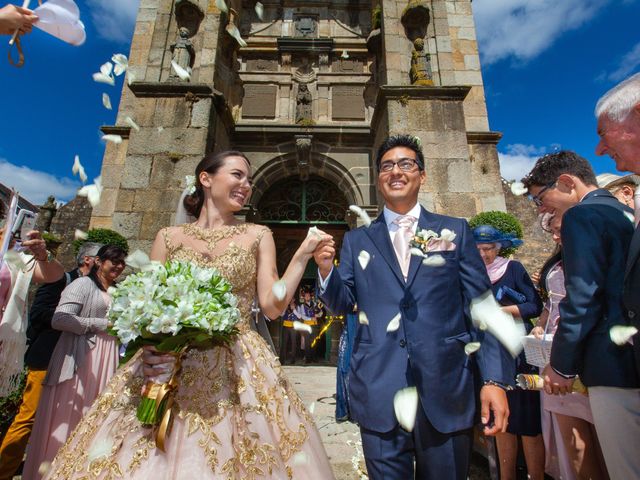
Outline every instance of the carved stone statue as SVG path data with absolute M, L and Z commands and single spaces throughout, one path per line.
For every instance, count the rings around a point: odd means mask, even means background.
M 415 85 L 433 85 L 432 74 L 429 54 L 424 51 L 424 41 L 421 37 L 414 40 L 414 49 L 412 52 L 410 75 L 411 83 Z
M 299 84 L 299 88 L 296 100 L 296 124 L 304 123 L 312 122 L 312 97 L 311 93 L 308 88 L 307 84 Z
M 49 196 L 45 204 L 40 206 L 37 224 L 37 229 L 44 231 L 49 231 L 52 221 L 55 216 L 57 212 L 57 208 L 54 196 Z
M 295 24 L 295 29 L 296 37 L 311 38 L 315 38 L 317 29 L 317 20 L 313 17 L 308 17 L 302 16 L 295 19 L 294 26 Z
M 172 60 L 181 67 L 190 72 L 193 63 L 195 52 L 193 45 L 189 37 L 191 32 L 185 27 L 181 27 L 178 31 L 178 38 L 171 48 L 172 52 Z M 171 71 L 170 78 L 175 79 L 179 77 L 173 69 Z

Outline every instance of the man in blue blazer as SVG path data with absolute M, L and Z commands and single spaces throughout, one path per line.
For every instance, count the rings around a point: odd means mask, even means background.
M 476 361 L 485 383 L 481 390 L 481 416 L 487 435 L 506 431 L 508 408 L 504 387 L 513 382 L 511 366 L 503 363 L 495 339 L 489 335 L 475 355 L 465 355 L 465 344 L 484 338 L 483 333 L 473 327 L 469 319 L 469 301 L 489 291 L 491 285 L 466 220 L 427 212 L 418 202 L 418 193 L 426 178 L 423 153 L 415 137 L 397 136 L 386 139 L 377 154 L 378 187 L 385 201 L 384 211 L 371 225 L 350 231 L 344 236 L 339 267 L 333 270 L 334 245 L 321 245 L 314 255 L 320 274 L 320 298 L 333 313 L 350 313 L 355 303 L 361 313 L 352 354 L 349 386 L 352 419 L 360 426 L 366 464 L 370 479 L 414 479 L 422 479 L 467 478 L 476 403 L 474 386 Z M 394 394 L 407 386 L 416 386 L 419 399 L 415 425 L 411 433 L 399 426 L 394 411 Z M 424 250 L 437 261 L 432 265 L 424 265 L 421 257 L 407 253 L 415 234 L 423 230 L 431 230 L 444 237 L 452 231 L 456 239 L 430 242 Z M 397 244 L 404 234 L 404 250 Z
M 561 151 L 541 157 L 523 181 L 540 212 L 563 215 L 561 233 L 566 294 L 560 305 L 560 320 L 553 341 L 550 364 L 542 371 L 547 394 L 568 394 L 577 375 L 589 389 L 589 398 L 595 426 L 610 478 L 640 478 L 640 463 L 637 453 L 637 442 L 640 437 L 640 381 L 631 344 L 615 345 L 610 338 L 611 327 L 628 324 L 622 298 L 626 258 L 634 229 L 632 210 L 618 201 L 609 191 L 598 188 L 596 178 L 588 161 L 571 151 Z

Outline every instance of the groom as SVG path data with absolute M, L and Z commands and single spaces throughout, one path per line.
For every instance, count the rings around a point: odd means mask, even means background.
M 370 226 L 348 232 L 344 237 L 339 268 L 332 269 L 335 250 L 332 244 L 320 246 L 314 255 L 320 273 L 320 298 L 334 314 L 351 312 L 354 305 L 367 316 L 368 323 L 359 322 L 352 354 L 349 387 L 353 420 L 359 424 L 368 473 L 371 479 L 414 479 L 414 464 L 417 479 L 466 479 L 473 438 L 472 429 L 476 407 L 474 391 L 474 359 L 478 364 L 484 385 L 480 393 L 482 422 L 487 436 L 506 431 L 508 408 L 504 387 L 512 382 L 509 362 L 502 362 L 495 339 L 489 335 L 476 354 L 467 357 L 464 350 L 465 343 L 482 339 L 483 335 L 471 326 L 468 315 L 470 300 L 490 290 L 491 285 L 466 220 L 430 213 L 418 204 L 418 193 L 426 178 L 423 153 L 415 137 L 403 135 L 388 138 L 380 147 L 377 155 L 378 187 L 385 201 L 384 211 Z M 410 244 L 418 228 L 440 233 L 445 228 L 457 234 L 453 242 L 431 242 L 428 255 L 439 254 L 445 262 L 440 266 L 423 265 L 421 257 L 409 254 Z M 414 431 L 408 432 L 398 425 L 394 411 L 394 396 L 397 391 L 415 385 L 420 398 Z M 388 332 L 388 324 L 400 313 L 399 327 Z M 363 250 L 369 254 L 369 263 L 361 263 L 358 258 Z

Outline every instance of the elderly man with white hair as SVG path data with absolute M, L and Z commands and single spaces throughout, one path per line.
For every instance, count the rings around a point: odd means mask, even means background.
M 595 113 L 598 120 L 598 133 L 600 140 L 596 148 L 596 154 L 601 155 L 607 154 L 614 159 L 618 170 L 640 174 L 640 72 L 623 81 L 605 94 L 597 103 Z M 607 421 L 602 430 L 596 425 L 609 473 L 611 478 L 640 478 L 640 458 L 637 453 L 637 442 L 640 437 L 640 389 L 627 389 L 621 392 L 611 388 L 606 397 L 596 398 L 596 403 L 602 403 L 594 408 L 594 395 L 590 390 L 590 401 L 595 418 L 597 409 L 603 413 L 602 419 Z M 640 329 L 640 230 L 637 225 L 629 248 L 624 276 L 623 299 L 628 324 Z M 637 333 L 629 340 L 633 342 L 637 370 L 640 371 L 640 337 Z M 635 187 L 635 224 L 640 220 L 640 187 Z

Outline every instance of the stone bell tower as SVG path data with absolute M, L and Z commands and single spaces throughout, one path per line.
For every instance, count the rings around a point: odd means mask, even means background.
M 356 221 L 346 213 L 349 204 L 359 204 L 375 215 L 382 202 L 375 185 L 375 151 L 382 140 L 390 134 L 407 133 L 419 137 L 426 155 L 427 182 L 419 197 L 426 209 L 466 217 L 487 209 L 505 210 L 496 147 L 501 135 L 489 130 L 479 58 L 470 0 L 300 0 L 226 0 L 226 11 L 221 11 L 214 0 L 141 0 L 129 58 L 129 68 L 135 80 L 124 85 L 116 125 L 103 127 L 104 132 L 123 136 L 122 144 L 108 144 L 102 165 L 103 191 L 101 204 L 94 209 L 91 225 L 113 228 L 129 238 L 133 248 L 148 250 L 157 230 L 170 223 L 185 179 L 206 152 L 233 148 L 245 152 L 253 165 L 255 189 L 246 217 L 273 227 L 277 239 L 295 238 L 295 225 L 324 224 L 339 236 Z M 171 66 L 172 61 L 191 74 L 182 79 Z M 133 131 L 124 120 L 129 115 L 141 128 Z

